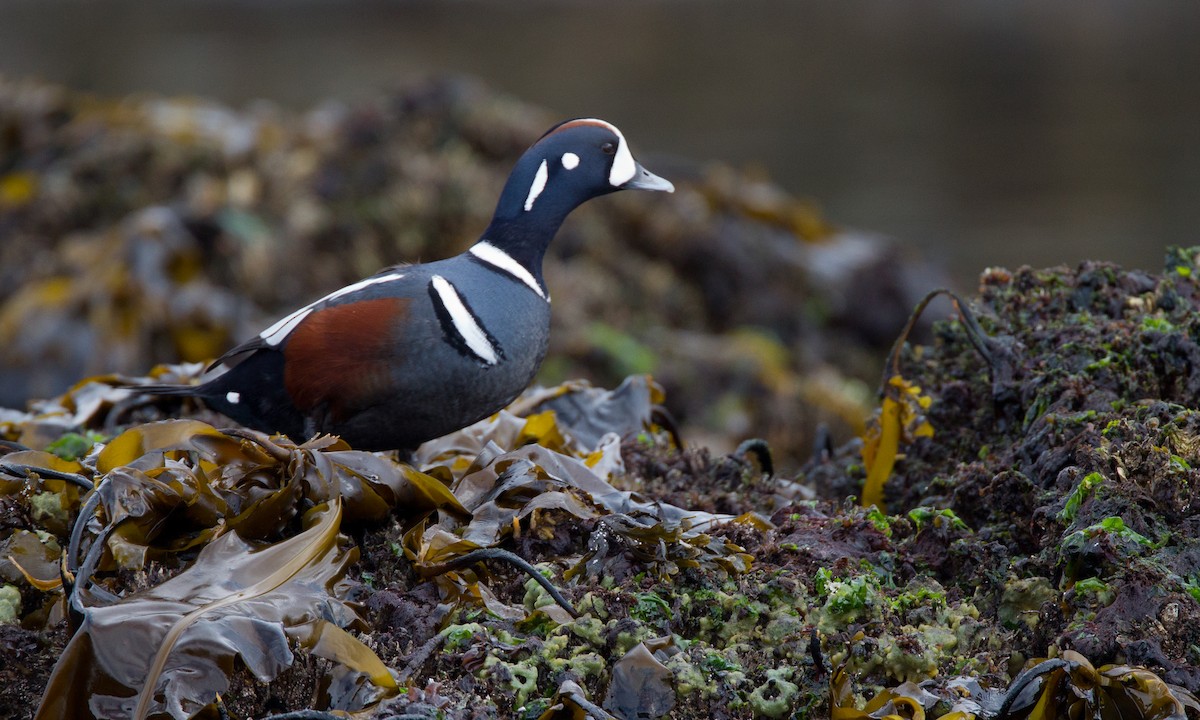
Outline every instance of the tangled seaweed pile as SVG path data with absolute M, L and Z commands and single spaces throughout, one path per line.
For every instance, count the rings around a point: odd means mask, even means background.
M 794 478 L 774 477 L 756 462 L 764 453 L 718 457 L 679 445 L 654 419 L 661 392 L 641 376 L 608 393 L 577 384 L 532 392 L 495 418 L 421 447 L 408 464 L 322 438 L 301 446 L 192 419 L 143 424 L 170 406 L 146 405 L 114 378 L 97 378 L 0 424 L 9 442 L 49 445 L 47 450 L 17 450 L 0 458 L 5 601 L 18 624 L 0 625 L 0 651 L 14 661 L 0 671 L 0 708 L 37 696 L 57 661 L 40 717 L 88 717 L 80 708 L 143 707 L 186 718 L 219 698 L 232 718 L 310 707 L 366 712 L 365 717 L 719 717 L 1200 718 L 1200 531 L 1195 500 L 1200 427 L 1191 405 L 1200 386 L 1200 249 L 1173 252 L 1162 277 L 1091 262 L 1076 269 L 989 271 L 971 315 L 987 336 L 970 338 L 970 323 L 942 322 L 934 345 L 909 348 L 897 363 L 931 430 L 903 438 L 885 496 L 893 514 L 851 503 L 867 473 L 858 441 L 822 454 Z M 149 637 L 158 657 L 114 653 L 113 628 Z M 136 423 L 111 439 L 96 431 Z M 67 587 L 59 582 L 58 558 L 65 557 Z M 187 405 L 182 414 L 215 419 Z M 877 689 L 868 701 L 855 686 Z

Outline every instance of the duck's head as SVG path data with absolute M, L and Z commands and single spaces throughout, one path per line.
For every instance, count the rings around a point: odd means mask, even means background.
M 524 153 L 511 174 L 497 206 L 496 218 L 508 220 L 534 219 L 561 220 L 573 209 L 589 199 L 619 190 L 634 189 L 674 192 L 672 183 L 649 172 L 635 160 L 623 135 L 617 127 L 603 120 L 586 118 L 565 121 L 551 128 Z

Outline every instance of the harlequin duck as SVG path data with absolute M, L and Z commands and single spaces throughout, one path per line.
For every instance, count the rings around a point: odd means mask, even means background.
M 622 133 L 610 123 L 595 119 L 574 119 L 555 125 L 522 155 L 506 183 L 489 226 L 475 244 L 458 256 L 430 263 L 394 267 L 343 288 L 297 310 L 213 362 L 207 373 L 220 373 L 198 385 L 147 385 L 136 389 L 153 394 L 195 397 L 241 424 L 267 432 L 280 432 L 300 441 L 325 432 L 340 436 L 356 449 L 410 449 L 493 414 L 513 400 L 531 382 L 547 350 L 551 300 L 541 272 L 544 253 L 566 216 L 584 201 L 621 189 L 674 191 L 672 183 L 647 171 L 633 157 Z

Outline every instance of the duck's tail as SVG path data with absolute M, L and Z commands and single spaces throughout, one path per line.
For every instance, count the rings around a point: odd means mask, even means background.
M 131 392 L 155 395 L 190 397 L 198 397 L 202 395 L 201 385 L 161 384 L 149 384 L 145 385 L 131 385 L 127 387 Z

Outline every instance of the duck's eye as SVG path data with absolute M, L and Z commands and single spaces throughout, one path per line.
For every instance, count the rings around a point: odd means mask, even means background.
M 615 143 L 609 142 L 605 142 L 601 147 L 601 149 L 605 154 L 612 155 L 616 153 L 616 147 Z

